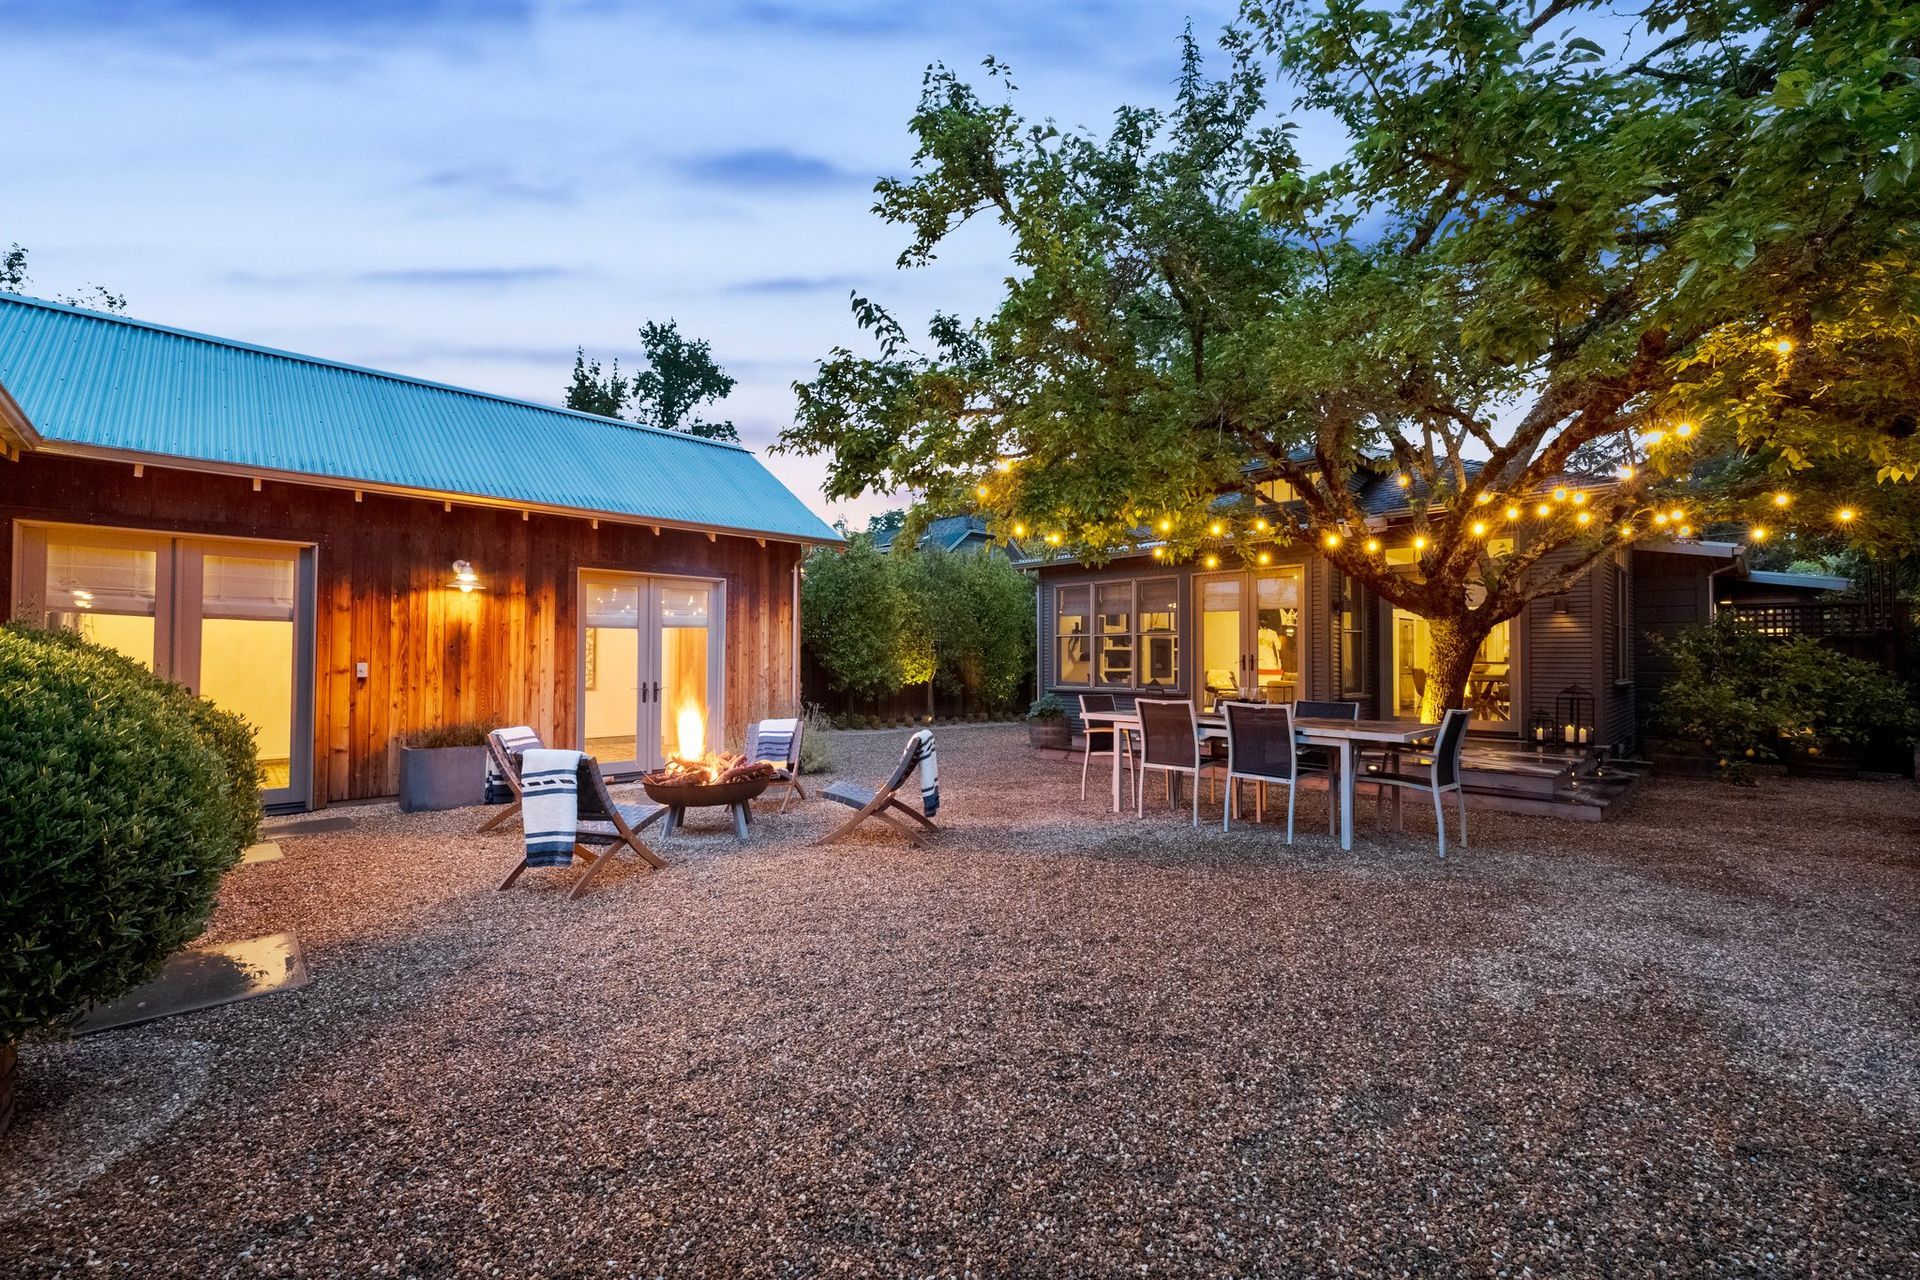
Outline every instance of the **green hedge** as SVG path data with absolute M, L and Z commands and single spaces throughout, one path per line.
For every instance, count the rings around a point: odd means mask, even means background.
M 119 654 L 66 633 L 0 626 L 0 1044 L 40 1028 L 63 1026 L 94 1003 L 110 1000 L 155 974 L 164 960 L 203 931 L 219 881 L 257 834 L 259 769 L 251 727 Z

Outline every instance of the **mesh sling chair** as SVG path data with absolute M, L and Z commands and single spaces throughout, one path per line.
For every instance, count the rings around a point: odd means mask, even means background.
M 877 791 L 848 782 L 836 782 L 821 791 L 822 798 L 859 810 L 852 818 L 814 843 L 819 844 L 831 843 L 845 837 L 869 818 L 876 818 L 908 837 L 910 842 L 917 845 L 923 838 L 922 833 L 900 821 L 894 814 L 903 814 L 928 831 L 937 833 L 940 829 L 923 814 L 898 800 L 896 795 L 922 760 L 922 743 L 932 746 L 931 732 L 923 730 L 911 736 L 892 774 Z
M 1381 772 L 1370 775 L 1368 780 L 1380 785 L 1383 796 L 1387 787 L 1432 793 L 1436 817 L 1436 831 L 1439 855 L 1443 860 L 1446 855 L 1444 808 L 1442 794 L 1451 790 L 1457 797 L 1460 825 L 1460 847 L 1467 847 L 1467 824 L 1464 792 L 1461 781 L 1461 755 L 1470 714 L 1468 710 L 1456 708 L 1444 712 L 1431 751 L 1411 762 L 1415 771 L 1424 763 L 1426 771 Z
M 1299 749 L 1301 772 L 1326 774 L 1328 782 L 1329 833 L 1338 831 L 1338 810 L 1334 800 L 1335 774 L 1338 757 L 1337 752 L 1329 748 L 1308 746 Z M 1355 701 L 1299 700 L 1292 705 L 1295 720 L 1313 718 L 1358 721 L 1361 704 Z M 1362 766 L 1357 752 L 1353 758 L 1356 770 Z
M 1286 705 L 1230 701 L 1222 704 L 1227 730 L 1228 762 L 1222 829 L 1228 831 L 1236 800 L 1236 783 L 1241 780 L 1256 782 L 1256 822 L 1264 815 L 1264 787 L 1271 782 L 1288 787 L 1287 824 L 1287 843 L 1293 843 L 1295 799 L 1300 759 L 1295 745 L 1292 713 Z
M 568 894 L 569 900 L 579 899 L 617 849 L 625 847 L 652 870 L 667 865 L 640 840 L 638 833 L 667 814 L 667 806 L 653 803 L 619 805 L 612 799 L 595 758 L 584 755 L 578 764 L 576 786 L 577 819 L 574 856 L 588 862 L 588 869 Z M 523 850 L 522 859 L 498 886 L 499 891 L 509 888 L 529 867 Z
M 808 797 L 800 781 L 800 765 L 801 745 L 805 726 L 803 718 L 757 720 L 748 727 L 746 756 L 749 761 L 768 760 L 782 765 L 770 785 L 784 787 L 777 812 L 784 813 L 789 801 L 796 795 L 804 802 Z
M 1201 772 L 1211 765 L 1202 756 L 1195 711 L 1192 702 L 1174 699 L 1137 699 L 1136 709 L 1140 717 L 1142 744 L 1135 777 L 1136 817 L 1143 817 L 1146 776 L 1149 771 L 1159 772 L 1167 784 L 1169 803 L 1172 803 L 1171 780 L 1178 775 L 1191 775 L 1193 782 L 1192 825 L 1198 827 L 1199 785 Z
M 1081 800 L 1085 801 L 1088 773 L 1093 756 L 1110 756 L 1117 752 L 1121 753 L 1129 773 L 1133 771 L 1133 759 L 1129 735 L 1113 726 L 1099 729 L 1084 726 L 1084 718 L 1087 713 L 1113 712 L 1118 707 L 1113 694 L 1084 693 L 1077 696 L 1083 719 L 1083 766 Z

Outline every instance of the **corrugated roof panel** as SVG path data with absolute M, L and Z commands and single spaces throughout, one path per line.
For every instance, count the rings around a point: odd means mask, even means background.
M 0 294 L 0 381 L 46 441 L 459 495 L 816 541 L 838 541 L 838 536 L 750 452 L 738 446 L 35 300 Z

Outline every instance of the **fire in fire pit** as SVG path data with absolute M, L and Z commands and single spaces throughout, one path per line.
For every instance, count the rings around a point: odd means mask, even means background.
M 650 798 L 669 807 L 665 835 L 670 835 L 683 824 L 686 807 L 730 807 L 737 837 L 745 841 L 750 815 L 747 802 L 764 792 L 783 764 L 771 761 L 749 761 L 743 754 L 706 752 L 704 720 L 697 707 L 683 706 L 676 718 L 680 753 L 670 757 L 663 768 L 643 775 L 641 781 Z

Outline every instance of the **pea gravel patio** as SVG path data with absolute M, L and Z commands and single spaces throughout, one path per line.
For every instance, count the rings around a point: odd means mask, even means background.
M 227 884 L 212 940 L 297 931 L 314 978 L 310 988 L 129 1030 L 23 1050 L 23 1117 L 0 1146 L 0 1274 L 174 1276 L 1132 1276 L 1400 1274 L 1913 1274 L 1920 1271 L 1920 929 L 1920 797 L 1910 784 L 1768 782 L 1759 790 L 1655 781 L 1601 827 L 1475 813 L 1473 849 L 1442 867 L 1418 815 L 1404 836 L 1333 846 L 1316 795 L 1302 797 L 1301 843 L 1105 816 L 1101 796 L 1078 802 L 1078 767 L 1034 759 L 1017 729 L 942 729 L 943 840 L 914 851 L 881 834 L 820 850 L 806 843 L 840 813 L 818 802 L 762 819 L 744 848 L 717 822 L 669 845 L 663 873 L 611 868 L 587 899 L 565 901 L 569 877 L 541 871 L 496 894 L 514 836 L 470 837 L 478 815 L 366 812 L 350 831 L 281 837 L 284 861 L 240 867 Z M 848 776 L 883 775 L 902 734 L 839 734 L 834 744 Z

